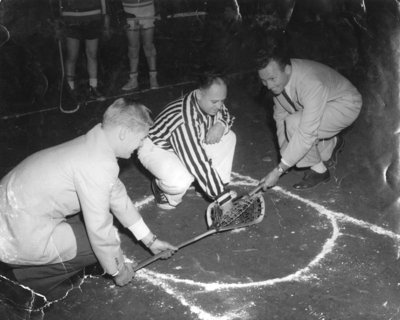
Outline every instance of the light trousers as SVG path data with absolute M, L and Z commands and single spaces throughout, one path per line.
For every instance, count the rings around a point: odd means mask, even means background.
M 138 157 L 144 167 L 154 175 L 158 186 L 165 194 L 170 204 L 174 206 L 178 205 L 182 200 L 182 198 L 194 180 L 195 178 L 188 170 L 185 165 L 179 158 L 175 152 L 165 150 L 157 146 L 147 137 L 138 152 Z M 207 155 L 212 162 L 213 167 L 219 175 L 223 183 L 229 183 L 231 174 L 233 158 L 236 144 L 236 135 L 230 130 L 226 135 L 224 135 L 219 143 L 208 145 L 204 143 L 203 147 Z
M 321 124 L 318 130 L 318 137 L 316 141 L 309 151 L 296 165 L 298 168 L 306 167 L 310 167 L 319 163 L 330 159 L 337 142 L 336 135 L 353 123 L 358 116 L 361 108 L 361 101 L 352 101 L 340 100 L 327 103 L 324 113 L 322 117 Z M 285 120 L 286 137 L 290 140 L 297 130 L 302 121 L 303 111 L 299 111 L 287 116 Z M 281 153 L 287 145 L 286 143 L 282 146 Z

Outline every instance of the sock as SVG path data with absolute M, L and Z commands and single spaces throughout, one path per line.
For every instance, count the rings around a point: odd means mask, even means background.
M 71 80 L 67 80 L 67 82 L 70 88 L 73 90 L 75 89 L 75 81 Z
M 92 87 L 96 88 L 98 84 L 98 82 L 97 78 L 90 78 L 89 81 L 89 85 Z
M 316 172 L 321 174 L 327 171 L 327 169 L 325 165 L 324 165 L 322 161 L 320 162 L 315 165 L 311 166 L 311 169 Z

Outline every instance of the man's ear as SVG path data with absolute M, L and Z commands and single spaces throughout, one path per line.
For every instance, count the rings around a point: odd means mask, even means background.
M 126 137 L 127 133 L 127 128 L 123 127 L 121 127 L 119 128 L 119 132 L 118 136 L 121 141 L 124 141 Z
M 285 73 L 289 76 L 291 75 L 292 67 L 291 65 L 287 64 L 284 69 Z
M 199 101 L 200 100 L 203 98 L 203 93 L 201 89 L 196 89 L 196 97 Z

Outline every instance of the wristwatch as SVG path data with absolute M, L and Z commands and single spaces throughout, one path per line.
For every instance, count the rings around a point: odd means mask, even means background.
M 278 163 L 277 169 L 280 174 L 283 174 L 285 171 Z

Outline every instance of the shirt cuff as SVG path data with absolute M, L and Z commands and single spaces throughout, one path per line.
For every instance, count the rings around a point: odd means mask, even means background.
M 286 166 L 290 168 L 291 166 L 282 158 L 281 157 L 281 162 Z
M 138 241 L 139 241 L 145 237 L 150 233 L 150 229 L 147 226 L 143 220 L 143 218 L 139 218 L 141 219 L 128 228 L 132 233 Z
M 227 190 L 217 197 L 216 201 L 220 207 L 221 206 L 224 205 L 224 204 L 232 199 L 232 195 L 230 191 L 231 190 Z

